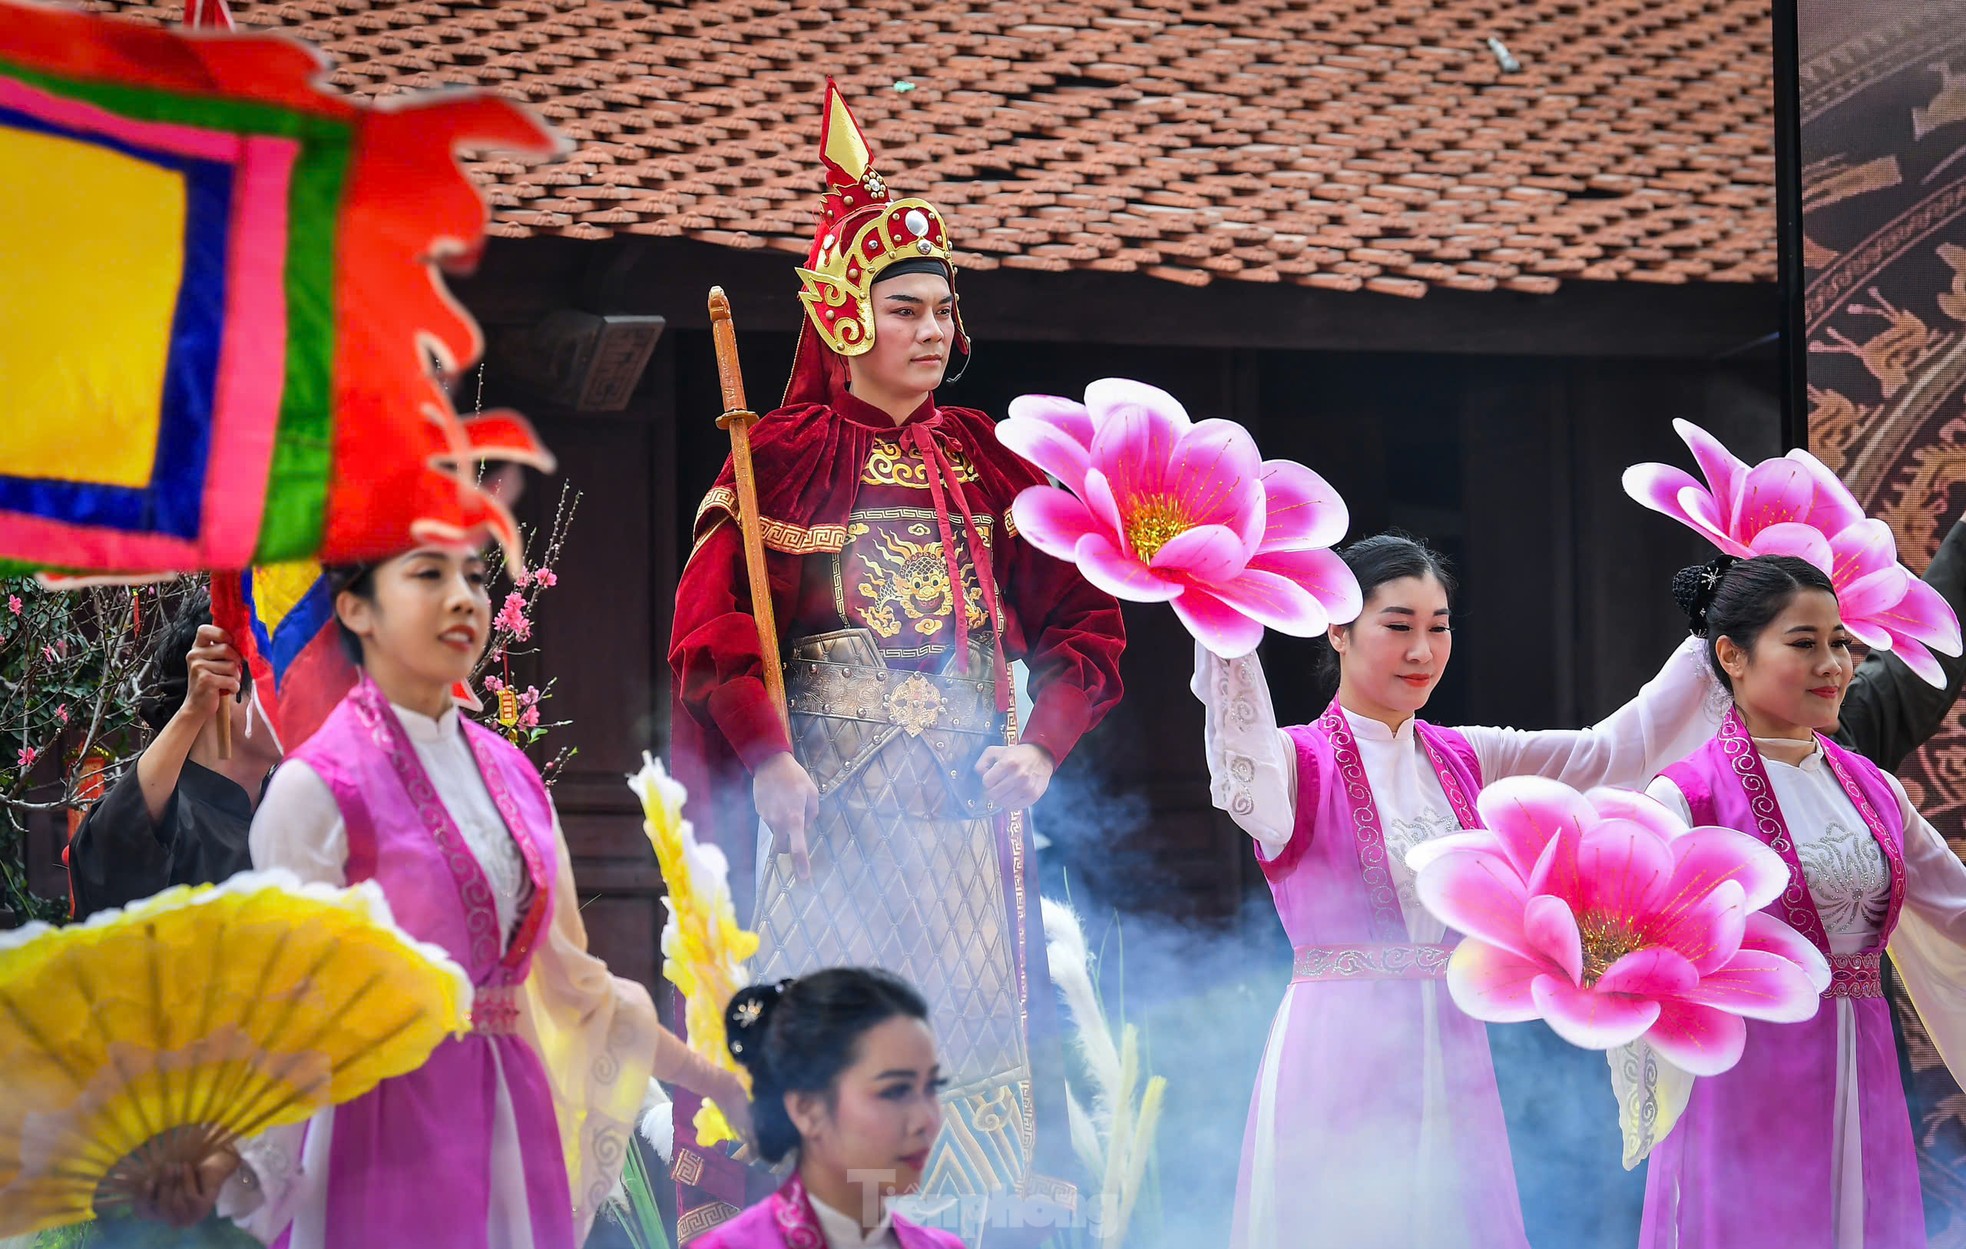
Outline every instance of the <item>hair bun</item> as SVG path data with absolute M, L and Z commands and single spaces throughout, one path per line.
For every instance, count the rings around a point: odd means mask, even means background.
M 725 1012 L 726 1043 L 731 1055 L 754 1076 L 764 1061 L 764 1039 L 770 1019 L 781 998 L 794 981 L 788 978 L 774 983 L 747 986 L 735 993 Z
M 1722 554 L 1705 564 L 1689 566 L 1679 570 L 1672 580 L 1672 593 L 1675 601 L 1688 618 L 1691 631 L 1695 636 L 1705 637 L 1707 633 L 1707 614 L 1718 588 L 1729 569 L 1736 561 L 1732 555 Z

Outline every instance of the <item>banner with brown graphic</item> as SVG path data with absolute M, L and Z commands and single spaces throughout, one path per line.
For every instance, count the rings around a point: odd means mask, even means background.
M 1798 5 L 1809 447 L 1847 481 L 1867 511 L 1891 524 L 1904 562 L 1919 570 L 1966 506 L 1966 0 L 1801 0 Z M 1906 1036 L 1913 1131 L 1919 1146 L 1932 1246 L 1966 1246 L 1966 1101 L 1900 993 L 1893 1002 Z M 1913 801 L 1959 849 L 1966 849 L 1966 731 L 1956 709 L 1943 730 L 1899 772 Z

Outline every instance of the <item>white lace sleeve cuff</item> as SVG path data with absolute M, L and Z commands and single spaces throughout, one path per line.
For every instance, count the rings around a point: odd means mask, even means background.
M 271 1130 L 238 1142 L 235 1147 L 242 1164 L 222 1188 L 215 1213 L 234 1222 L 263 1242 L 271 1243 L 291 1220 L 300 1174 L 299 1158 L 306 1125 L 300 1124 Z
M 1273 854 L 1290 841 L 1295 822 L 1296 759 L 1293 745 L 1279 727 L 1260 662 L 1254 653 L 1236 660 L 1224 660 L 1197 643 L 1195 676 L 1191 688 L 1205 707 L 1205 748 L 1210 774 L 1212 803 Z

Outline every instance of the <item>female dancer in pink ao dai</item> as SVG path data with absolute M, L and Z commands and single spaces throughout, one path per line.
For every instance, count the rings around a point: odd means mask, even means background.
M 1713 688 L 1690 639 L 1632 702 L 1590 730 L 1530 732 L 1491 728 L 1445 729 L 1416 720 L 1449 658 L 1448 606 L 1451 581 L 1434 552 L 1403 536 L 1381 534 L 1343 551 L 1365 598 L 1358 619 L 1329 633 L 1341 670 L 1338 697 L 1317 722 L 1280 731 L 1257 658 L 1226 661 L 1200 650 L 1195 688 L 1207 707 L 1207 748 L 1216 803 L 1252 836 L 1296 955 L 1294 975 L 1273 1024 L 1248 1117 L 1232 1240 L 1237 1249 L 1279 1249 L 1338 1244 L 1365 1249 L 1522 1249 L 1527 1244 L 1484 1025 L 1454 1008 L 1442 982 L 1452 937 L 1415 899 L 1404 853 L 1423 841 L 1478 825 L 1472 801 L 1486 779 L 1536 773 L 1580 787 L 1619 782 L 1636 786 L 1710 737 L 1714 720 L 1702 703 Z
M 917 1189 L 942 1120 L 941 1093 L 945 1084 L 925 1001 L 912 986 L 884 970 L 848 967 L 739 990 L 725 1013 L 730 1051 L 751 1075 L 757 1154 L 769 1164 L 794 1155 L 793 1172 L 777 1192 L 692 1243 L 698 1249 L 962 1249 L 961 1241 L 948 1232 L 920 1227 L 889 1211 L 889 1199 Z
M 1879 966 L 1886 948 L 1921 1017 L 1955 1075 L 1966 1057 L 1966 866 L 1912 806 L 1895 778 L 1819 734 L 1833 727 L 1854 670 L 1850 643 L 1830 580 L 1812 564 L 1789 556 L 1765 556 L 1734 562 L 1724 555 L 1712 565 L 1682 571 L 1674 586 L 1735 702 L 1718 736 L 1689 758 L 1666 769 L 1648 791 L 1696 825 L 1719 824 L 1768 840 L 1789 864 L 1790 889 L 1768 908 L 1829 957 L 1833 978 L 1817 1016 L 1803 1023 L 1779 1024 L 1722 1017 L 1710 1019 L 1711 1045 L 1741 1054 L 1730 1071 L 1695 1080 L 1642 1054 L 1612 1056 L 1628 1134 L 1652 1122 L 1672 1125 L 1662 1141 L 1627 1140 L 1636 1154 L 1652 1149 L 1641 1242 L 1643 1249 L 1920 1249 L 1927 1244 L 1917 1162 Z
M 484 563 L 472 549 L 431 546 L 337 575 L 336 613 L 365 670 L 361 682 L 273 777 L 249 837 L 255 867 L 284 867 L 310 882 L 378 881 L 399 924 L 420 939 L 441 945 L 471 973 L 475 986 L 471 1034 L 440 1044 L 423 1067 L 317 1116 L 301 1130 L 269 1133 L 241 1149 L 265 1200 L 240 1222 L 284 1249 L 576 1249 L 615 1182 L 650 1073 L 717 1100 L 744 1124 L 742 1084 L 701 1059 L 659 1025 L 645 988 L 618 978 L 588 952 L 565 841 L 540 775 L 518 750 L 453 709 L 450 688 L 469 674 L 490 634 Z

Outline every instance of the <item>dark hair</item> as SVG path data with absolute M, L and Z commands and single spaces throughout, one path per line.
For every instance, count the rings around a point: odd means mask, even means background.
M 1359 583 L 1362 603 L 1381 585 L 1408 577 L 1435 578 L 1451 601 L 1457 587 L 1457 581 L 1445 556 L 1414 536 L 1397 529 L 1354 541 L 1338 552 Z M 1324 640 L 1320 640 L 1317 667 L 1318 682 L 1323 694 L 1322 702 L 1328 702 L 1338 688 L 1340 663 L 1337 653 Z
M 341 621 L 333 606 L 340 593 L 347 591 L 373 604 L 375 596 L 374 573 L 378 563 L 355 563 L 330 566 L 324 570 L 329 582 L 329 600 L 340 644 L 346 657 L 358 668 L 362 666 L 363 656 L 360 638 Z
M 209 591 L 201 588 L 185 596 L 155 641 L 153 655 L 154 675 L 138 699 L 138 715 L 154 732 L 163 730 L 182 705 L 188 690 L 188 652 L 196 645 L 198 628 L 212 623 Z M 251 689 L 251 674 L 242 664 L 240 676 L 242 694 Z
M 1684 567 L 1675 574 L 1672 585 L 1674 599 L 1688 617 L 1691 633 L 1707 640 L 1708 661 L 1722 683 L 1732 689 L 1732 681 L 1717 657 L 1717 640 L 1725 636 L 1744 649 L 1751 650 L 1760 634 L 1786 609 L 1801 590 L 1816 590 L 1836 595 L 1830 578 L 1810 562 L 1794 556 L 1772 555 L 1741 559 L 1722 554 L 1707 564 Z
M 752 1078 L 752 1115 L 759 1154 L 766 1163 L 775 1163 L 800 1144 L 800 1135 L 783 1104 L 786 1092 L 832 1092 L 839 1074 L 856 1060 L 860 1036 L 889 1019 L 903 1017 L 927 1021 L 927 1003 L 911 985 L 891 973 L 875 968 L 843 967 L 823 970 L 801 978 L 748 987 L 735 994 L 725 1013 L 728 1048 Z

